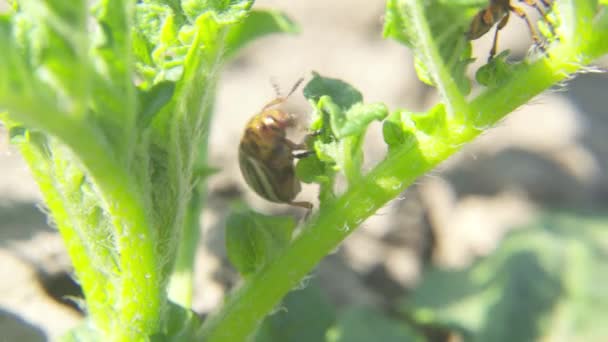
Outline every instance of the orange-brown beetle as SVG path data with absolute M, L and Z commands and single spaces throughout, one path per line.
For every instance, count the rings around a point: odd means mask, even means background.
M 536 45 L 541 46 L 541 41 L 533 25 L 524 10 L 520 7 L 511 3 L 511 0 L 489 0 L 489 5 L 478 12 L 471 22 L 467 37 L 471 41 L 479 38 L 489 31 L 496 23 L 497 25 L 493 42 L 488 61 L 492 59 L 496 54 L 497 46 L 498 32 L 505 27 L 510 16 L 510 12 L 514 13 L 525 20 L 531 35 L 532 39 Z M 550 6 L 552 0 L 519 0 L 534 8 L 545 18 L 546 14 L 545 8 Z
M 267 200 L 277 203 L 283 203 L 308 209 L 312 209 L 312 204 L 304 201 L 293 201 L 301 189 L 300 180 L 295 176 L 294 158 L 303 158 L 311 154 L 306 145 L 295 143 L 286 137 L 286 132 L 289 127 L 293 127 L 295 123 L 292 115 L 276 107 L 287 99 L 302 82 L 301 78 L 292 88 L 288 95 L 284 97 L 279 96 L 265 105 L 259 113 L 253 116 L 247 124 L 239 146 L 239 165 L 243 176 L 248 185 L 259 195 Z

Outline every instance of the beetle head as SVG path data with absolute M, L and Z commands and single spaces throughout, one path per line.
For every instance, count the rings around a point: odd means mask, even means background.
M 264 111 L 261 115 L 261 126 L 265 129 L 284 133 L 285 129 L 292 126 L 294 124 L 294 120 L 292 116 L 286 112 L 278 109 L 272 109 Z

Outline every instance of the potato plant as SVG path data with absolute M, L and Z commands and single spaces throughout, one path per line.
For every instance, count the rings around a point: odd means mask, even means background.
M 314 154 L 298 163 L 296 172 L 301 181 L 319 184 L 319 204 L 296 231 L 294 218 L 265 216 L 245 208 L 235 208 L 226 226 L 228 256 L 245 280 L 230 294 L 221 308 L 203 322 L 190 310 L 194 253 L 198 237 L 198 218 L 206 198 L 205 180 L 213 175 L 207 141 L 217 82 L 223 66 L 245 44 L 268 33 L 294 33 L 298 27 L 280 12 L 252 9 L 253 0 L 73 0 L 12 0 L 8 10 L 0 16 L 0 117 L 12 141 L 19 148 L 41 190 L 54 223 L 63 238 L 85 296 L 87 316 L 85 324 L 64 336 L 66 341 L 125 341 L 156 340 L 243 341 L 257 332 L 257 340 L 272 340 L 259 325 L 287 293 L 364 221 L 419 178 L 523 104 L 550 87 L 587 68 L 590 63 L 608 52 L 608 12 L 605 0 L 556 0 L 546 19 L 552 26 L 541 26 L 547 44 L 518 63 L 510 63 L 505 52 L 499 54 L 477 72 L 477 80 L 486 88 L 476 96 L 469 96 L 471 82 L 464 73 L 472 60 L 470 43 L 465 36 L 471 21 L 487 0 L 387 0 L 383 35 L 411 49 L 416 59 L 416 69 L 421 80 L 437 88 L 442 100 L 426 112 L 415 113 L 406 109 L 390 109 L 382 103 L 365 103 L 361 92 L 344 81 L 315 73 L 303 89 L 314 117 L 310 130 L 321 132 L 308 142 Z M 364 172 L 362 144 L 369 123 L 380 120 L 388 153 L 381 162 Z M 347 188 L 336 191 L 336 177 L 344 177 Z

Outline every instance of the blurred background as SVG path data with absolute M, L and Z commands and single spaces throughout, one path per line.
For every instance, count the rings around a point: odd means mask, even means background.
M 386 313 L 394 313 L 420 282 L 427 269 L 438 267 L 454 271 L 463 270 L 481 257 L 491 255 L 509 231 L 533 226 L 548 215 L 567 213 L 589 217 L 602 217 L 608 207 L 608 75 L 590 72 L 579 75 L 536 98 L 430 173 L 368 220 L 311 274 L 323 297 L 338 308 L 365 305 Z M 260 200 L 245 184 L 240 174 L 237 158 L 238 143 L 246 121 L 274 96 L 271 79 L 286 93 L 297 79 L 316 71 L 325 76 L 342 79 L 359 89 L 367 102 L 384 101 L 392 111 L 398 107 L 420 112 L 438 101 L 437 92 L 418 81 L 414 71 L 411 53 L 399 44 L 382 38 L 384 2 L 363 0 L 307 1 L 257 0 L 255 7 L 281 9 L 300 25 L 301 33 L 295 36 L 281 35 L 262 39 L 250 45 L 225 68 L 219 87 L 216 115 L 211 130 L 211 162 L 222 171 L 210 178 L 209 202 L 201 221 L 201 228 L 204 232 L 197 259 L 195 310 L 205 314 L 221 303 L 224 294 L 238 282 L 238 276 L 226 259 L 223 247 L 223 228 L 227 211 L 234 200 L 244 198 L 254 209 L 267 213 L 288 213 L 301 216 L 303 212 Z M 5 130 L 0 129 L 0 329 L 3 341 L 41 341 L 58 336 L 78 323 L 83 316 L 72 298 L 79 296 L 79 289 L 70 278 L 70 264 L 58 235 L 45 216 L 40 194 L 18 152 L 8 144 Z M 532 42 L 523 21 L 514 16 L 501 34 L 498 50 L 510 49 L 514 59 L 524 58 Z M 371 165 L 381 159 L 385 151 L 380 125 L 371 126 L 367 139 L 366 161 Z M 476 61 L 469 69 L 471 76 L 487 57 L 491 42 L 490 33 L 473 44 Z M 305 128 L 308 106 L 298 90 L 286 107 L 301 116 Z M 314 201 L 316 187 L 307 185 L 299 198 Z M 450 339 L 450 333 L 439 333 L 434 340 Z M 596 236 L 605 243 L 608 232 Z

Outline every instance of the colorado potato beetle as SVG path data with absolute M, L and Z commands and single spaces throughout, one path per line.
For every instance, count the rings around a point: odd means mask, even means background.
M 301 190 L 301 185 L 295 174 L 294 158 L 303 158 L 311 154 L 306 145 L 293 142 L 287 138 L 287 129 L 295 125 L 294 117 L 288 113 L 276 107 L 286 101 L 289 96 L 293 94 L 304 79 L 299 79 L 292 88 L 288 95 L 284 97 L 277 94 L 276 98 L 266 104 L 259 113 L 253 116 L 247 124 L 239 146 L 239 164 L 241 172 L 246 182 L 258 195 L 271 202 L 287 204 L 312 210 L 312 204 L 305 201 L 293 201 Z
M 508 22 L 511 11 L 526 21 L 532 39 L 535 45 L 542 47 L 540 39 L 533 25 L 525 11 L 519 6 L 512 4 L 512 0 L 489 0 L 489 5 L 478 12 L 471 22 L 467 37 L 470 40 L 478 39 L 486 33 L 496 24 L 496 29 L 491 50 L 489 55 L 488 62 L 496 55 L 498 34 L 500 30 L 504 28 Z M 546 10 L 551 4 L 551 0 L 518 0 L 536 9 L 544 19 L 546 15 Z

